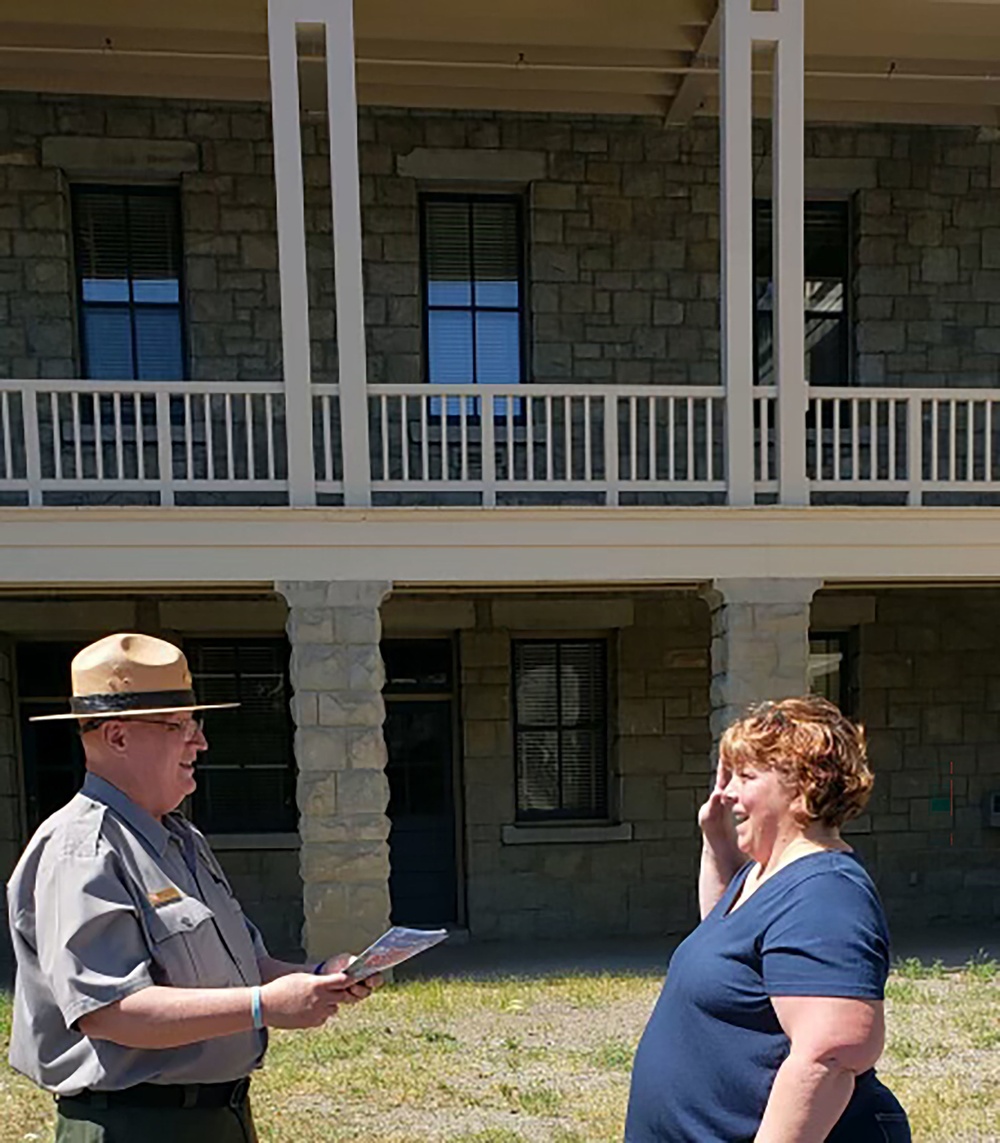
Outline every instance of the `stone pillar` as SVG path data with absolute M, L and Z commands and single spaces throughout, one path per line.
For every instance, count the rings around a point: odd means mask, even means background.
M 753 703 L 805 694 L 808 688 L 807 669 L 811 600 L 822 584 L 821 580 L 791 579 L 716 580 L 703 594 L 712 611 L 712 638 L 711 729 L 716 743 L 727 726 Z
M 287 630 L 291 646 L 292 711 L 296 726 L 295 750 L 299 771 L 298 784 L 304 917 L 303 943 L 308 956 L 317 958 L 343 951 L 358 952 L 386 929 L 390 914 L 386 758 L 386 748 L 382 732 L 384 671 L 379 649 L 381 621 L 378 608 L 392 586 L 386 582 L 323 582 L 279 582 L 276 587 L 289 603 Z

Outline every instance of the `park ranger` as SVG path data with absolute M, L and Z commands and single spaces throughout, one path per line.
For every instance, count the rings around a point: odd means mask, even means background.
M 8 884 L 9 917 L 17 968 L 10 1064 L 57 1097 L 57 1143 L 161 1143 L 255 1143 L 248 1096 L 249 1074 L 262 1063 L 268 1027 L 302 1028 L 321 1025 L 339 1006 L 368 996 L 372 982 L 351 985 L 339 970 L 349 959 L 341 956 L 311 968 L 271 959 L 255 926 L 245 917 L 203 835 L 175 810 L 195 790 L 194 761 L 207 746 L 196 701 L 186 661 L 178 647 L 141 634 L 115 634 L 88 646 L 73 659 L 70 713 L 53 717 L 78 719 L 88 769 L 82 791 L 37 829 Z

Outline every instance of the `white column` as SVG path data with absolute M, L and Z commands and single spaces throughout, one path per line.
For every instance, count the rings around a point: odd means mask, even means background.
M 726 397 L 728 503 L 738 506 L 754 504 L 753 419 L 754 338 L 752 116 L 752 73 L 751 0 L 722 0 L 721 124 L 722 366 Z
M 323 0 L 326 17 L 327 82 L 337 326 L 339 390 L 345 505 L 367 505 L 371 503 L 362 248 L 353 11 L 353 0 Z
M 804 57 L 803 0 L 780 0 L 778 35 L 774 67 L 773 194 L 773 265 L 775 288 L 774 331 L 778 402 L 780 503 L 800 506 L 808 503 L 805 427 L 808 397 L 804 371 L 805 349 L 804 292 Z
M 289 472 L 293 505 L 315 503 L 310 362 L 309 315 L 296 28 L 300 24 L 322 25 L 325 33 L 338 360 L 338 375 L 345 504 L 370 504 L 370 477 L 359 167 L 358 159 L 353 0 L 269 0 L 269 27 L 284 361 L 289 447 Z
M 309 308 L 307 275 L 296 24 L 298 6 L 287 0 L 269 0 L 268 30 L 281 309 L 283 362 L 290 504 L 305 507 L 315 503 L 315 476 L 313 459 Z
M 754 503 L 753 430 L 754 324 L 752 120 L 752 63 L 754 43 L 774 44 L 773 259 L 775 286 L 774 332 L 778 412 L 780 502 L 804 505 L 808 498 L 805 464 L 805 421 L 807 394 L 803 368 L 805 349 L 803 300 L 804 282 L 804 74 L 803 0 L 778 0 L 774 11 L 753 11 L 752 0 L 722 0 L 722 244 L 723 370 L 727 396 L 727 446 L 730 504 Z

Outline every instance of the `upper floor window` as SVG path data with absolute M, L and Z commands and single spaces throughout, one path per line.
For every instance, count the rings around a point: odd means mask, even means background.
M 186 376 L 181 297 L 181 246 L 179 192 L 173 187 L 78 187 L 74 188 L 72 198 L 75 253 L 80 323 L 81 353 L 84 377 L 97 380 L 179 380 Z
M 428 194 L 420 196 L 426 380 L 432 383 L 488 384 L 516 384 L 524 380 L 525 306 L 522 201 L 514 196 Z
M 514 723 L 516 770 L 516 816 L 519 821 L 608 819 L 609 813 L 608 699 L 607 646 L 600 638 L 565 640 L 518 640 L 513 646 Z
M 850 209 L 847 201 L 813 201 L 805 203 L 805 381 L 813 385 L 847 385 L 850 381 Z M 756 352 L 756 382 L 762 385 L 774 384 L 772 229 L 772 205 L 770 201 L 757 201 L 755 206 Z

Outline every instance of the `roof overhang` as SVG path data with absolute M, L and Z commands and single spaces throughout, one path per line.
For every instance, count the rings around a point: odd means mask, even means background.
M 718 25 L 716 0 L 510 0 L 489 7 L 456 0 L 356 0 L 359 102 L 386 106 L 654 115 L 675 123 L 718 112 Z M 137 4 L 132 0 L 37 0 L 0 20 L 0 87 L 17 90 L 243 100 L 268 99 L 266 0 L 174 0 L 168 5 Z M 1000 0 L 806 0 L 807 116 L 812 120 L 947 123 L 1000 127 Z M 322 106 L 323 46 L 317 34 L 303 30 L 303 100 L 306 106 Z M 768 58 L 761 54 L 756 104 L 762 114 L 769 108 Z

